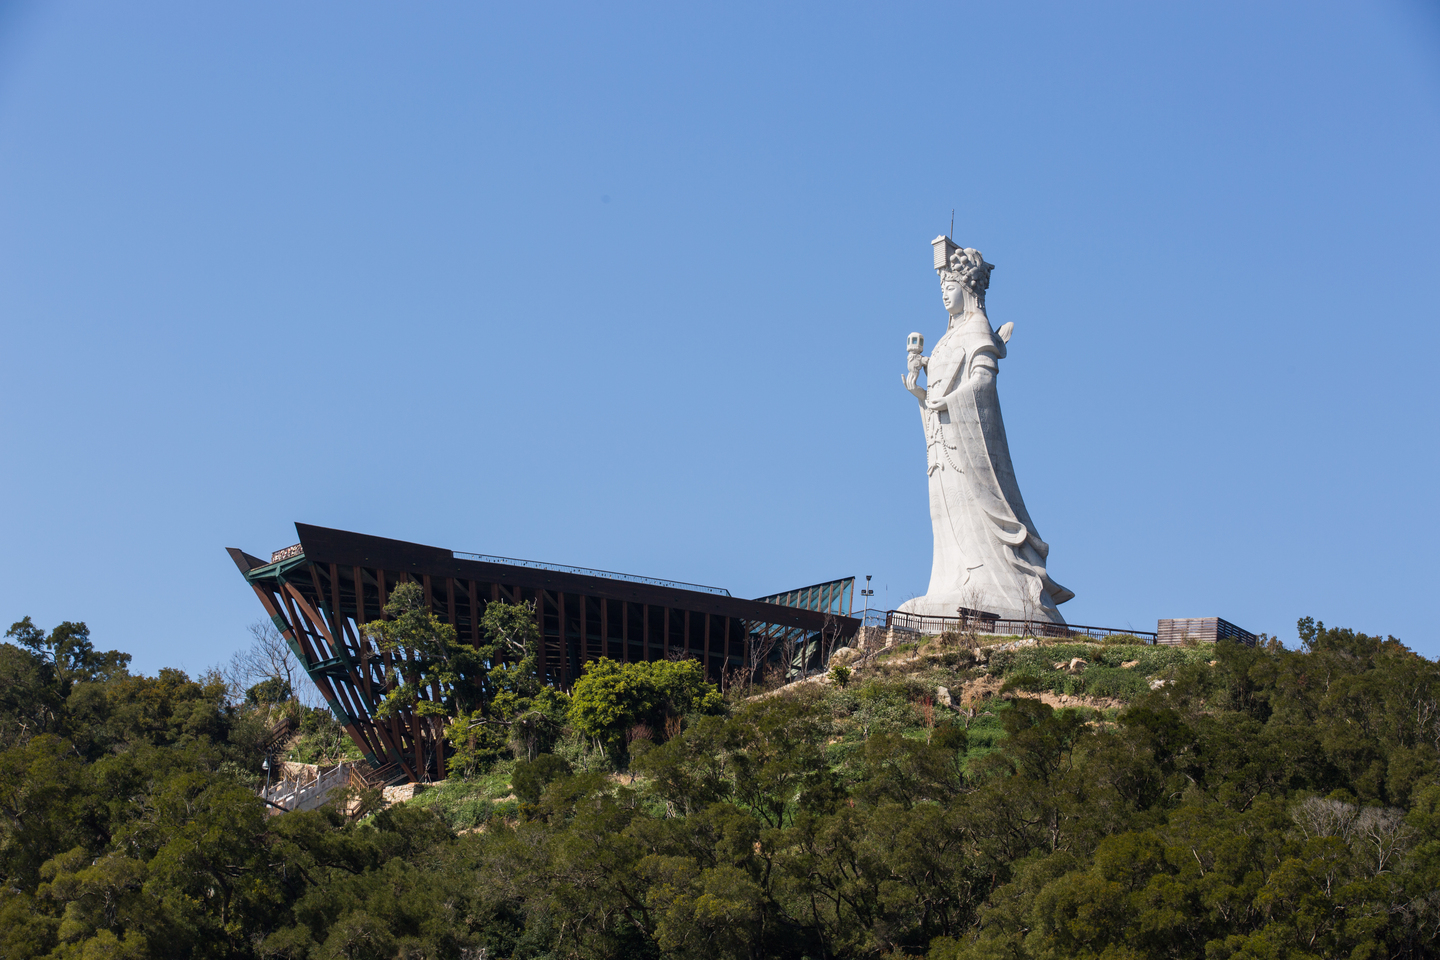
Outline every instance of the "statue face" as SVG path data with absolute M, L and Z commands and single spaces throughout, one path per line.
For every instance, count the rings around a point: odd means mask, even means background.
M 955 315 L 963 312 L 965 301 L 963 285 L 957 280 L 949 279 L 942 282 L 942 298 L 948 313 Z

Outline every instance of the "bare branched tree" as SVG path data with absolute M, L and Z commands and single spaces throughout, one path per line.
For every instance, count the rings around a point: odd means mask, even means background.
M 821 634 L 820 654 L 821 658 L 819 667 L 822 671 L 827 667 L 843 630 L 840 620 L 834 614 L 826 612 Z
M 1331 799 L 1310 797 L 1295 806 L 1290 813 L 1306 838 L 1319 837 L 1338 837 L 1344 840 L 1349 839 L 1359 808 L 1354 805 Z
M 1373 876 L 1386 873 L 1398 858 L 1411 848 L 1415 835 L 1413 829 L 1406 823 L 1404 811 L 1396 808 L 1363 807 L 1333 799 L 1310 797 L 1292 808 L 1292 817 L 1305 837 L 1336 837 L 1346 842 L 1362 856 Z
M 749 670 L 748 684 L 752 689 L 756 679 L 764 669 L 776 644 L 776 639 L 771 631 L 767 628 L 763 634 L 752 636 L 748 644 L 749 660 L 748 666 Z
M 1417 734 L 1433 743 L 1440 752 L 1440 699 L 1417 692 L 1414 696 Z
M 969 585 L 962 591 L 959 612 L 961 619 L 960 633 L 966 646 L 973 649 L 980 645 L 978 636 L 981 625 L 979 615 L 983 599 L 983 595 L 977 586 Z
M 794 630 L 787 630 L 780 645 L 784 679 L 788 681 L 796 659 L 798 644 Z
M 730 695 L 734 692 L 742 689 L 746 686 L 747 676 L 751 673 L 747 666 L 742 664 L 722 670 L 721 677 L 721 695 Z
M 320 706 L 319 695 L 310 684 L 288 643 L 275 626 L 268 620 L 259 620 L 250 625 L 251 642 L 249 646 L 235 653 L 222 672 L 232 700 L 238 702 L 252 686 L 267 680 L 277 680 L 291 691 L 292 697 L 307 706 Z
M 1366 807 L 1355 817 L 1354 832 L 1357 842 L 1366 849 L 1376 874 L 1385 873 L 1401 855 L 1409 850 L 1415 833 L 1406 822 L 1405 811 L 1397 808 Z
M 1038 584 L 1033 593 L 1028 589 L 1022 594 L 1021 601 L 1024 619 L 1024 636 L 1031 636 L 1033 632 L 1032 622 L 1038 608 Z

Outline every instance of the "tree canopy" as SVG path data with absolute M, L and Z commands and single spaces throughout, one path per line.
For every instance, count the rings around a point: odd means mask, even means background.
M 595 739 L 612 749 L 622 749 L 630 732 L 642 726 L 645 739 L 666 735 L 666 727 L 687 714 L 717 712 L 724 702 L 715 686 L 706 681 L 703 666 L 696 660 L 662 660 L 623 664 L 603 657 L 586 663 L 582 675 L 574 685 L 568 718 L 578 732 Z
M 515 710 L 536 711 L 546 695 L 523 665 L 530 651 L 519 611 L 496 611 L 490 701 L 477 701 L 476 729 L 503 731 L 473 772 L 521 795 L 461 828 L 440 804 L 385 804 L 366 793 L 354 818 L 336 807 L 270 817 L 257 797 L 259 742 L 269 706 L 229 692 L 217 675 L 130 675 L 121 654 L 96 654 L 80 624 L 47 635 L 22 620 L 0 657 L 0 957 L 395 958 L 1205 958 L 1433 957 L 1440 949 L 1440 670 L 1396 641 L 1302 620 L 1303 651 L 1221 644 L 1199 651 L 1095 650 L 1097 683 L 1114 685 L 1103 659 L 1167 661 L 1165 682 L 1111 711 L 1051 707 L 1040 698 L 1060 678 L 1035 671 L 1046 656 L 947 654 L 922 673 L 859 669 L 845 687 L 815 683 L 726 702 L 686 663 L 592 664 L 568 701 L 554 694 L 542 707 L 557 728 L 535 750 L 513 733 Z M 1018 675 L 1026 687 L 954 710 L 936 706 L 935 685 L 991 684 Z M 639 725 L 656 732 L 649 750 L 615 750 Z

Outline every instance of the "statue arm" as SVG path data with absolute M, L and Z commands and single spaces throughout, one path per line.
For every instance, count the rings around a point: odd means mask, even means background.
M 975 377 L 983 374 L 993 376 L 998 373 L 998 351 L 992 351 L 985 349 L 980 349 L 970 359 L 971 376 Z
M 939 389 L 933 389 L 924 403 L 927 408 L 934 410 L 946 409 L 950 396 L 958 390 L 963 382 L 978 385 L 980 381 L 991 379 L 998 373 L 998 360 L 1004 356 L 1005 342 L 996 340 L 989 344 L 983 344 L 973 349 L 963 364 L 954 367 L 947 378 L 938 384 Z M 967 372 L 962 379 L 962 370 Z
M 931 385 L 932 389 L 931 394 L 921 397 L 922 403 L 928 408 L 934 410 L 945 409 L 947 402 L 947 397 L 955 390 L 959 380 L 960 368 L 955 366 L 950 372 L 947 377 L 940 381 Z
M 916 373 L 902 374 L 902 385 L 923 405 L 926 399 L 926 390 L 918 385 L 918 370 Z
M 910 354 L 907 361 L 907 373 L 902 375 L 902 384 L 923 406 L 926 396 L 926 389 L 919 386 L 918 381 L 919 374 L 923 369 L 928 373 L 928 358 L 914 354 Z

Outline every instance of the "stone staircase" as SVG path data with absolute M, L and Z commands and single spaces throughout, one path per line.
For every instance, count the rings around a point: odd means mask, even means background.
M 333 793 L 350 785 L 357 776 L 354 763 L 341 763 L 329 770 L 299 765 L 286 765 L 292 769 L 300 767 L 292 776 L 288 776 L 260 791 L 260 795 L 270 808 L 272 814 L 315 809 L 324 804 Z

